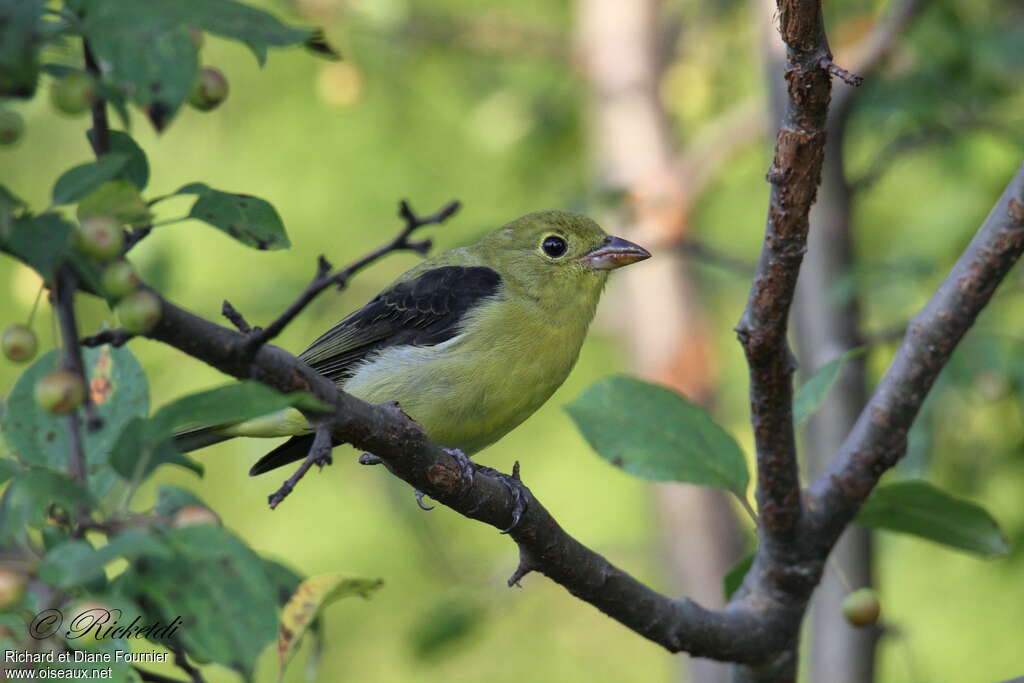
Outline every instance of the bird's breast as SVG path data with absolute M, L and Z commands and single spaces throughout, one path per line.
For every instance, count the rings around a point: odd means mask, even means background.
M 470 313 L 459 335 L 438 345 L 419 347 L 407 345 L 387 348 L 362 364 L 345 384 L 344 389 L 371 403 L 398 401 L 406 412 L 423 425 L 432 439 L 442 445 L 473 453 L 496 441 L 536 411 L 564 381 L 576 361 L 589 321 L 565 321 L 558 325 L 527 305 L 500 301 Z

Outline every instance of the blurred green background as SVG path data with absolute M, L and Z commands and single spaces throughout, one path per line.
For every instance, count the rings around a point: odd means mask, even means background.
M 321 25 L 346 58 L 338 64 L 316 60 L 299 50 L 275 51 L 263 70 L 244 49 L 207 36 L 202 59 L 227 73 L 232 93 L 219 111 L 205 115 L 186 108 L 160 137 L 137 115 L 131 132 L 150 156 L 152 193 L 164 193 L 192 181 L 263 197 L 277 206 L 292 239 L 291 251 L 255 252 L 194 221 L 158 228 L 132 254 L 144 279 L 195 312 L 216 320 L 226 298 L 256 324 L 269 321 L 305 286 L 320 252 L 339 265 L 373 248 L 395 232 L 397 199 L 406 198 L 423 213 L 457 197 L 465 206 L 448 225 L 430 229 L 437 249 L 453 248 L 527 211 L 555 207 L 602 213 L 610 200 L 594 191 L 586 142 L 587 100 L 572 54 L 575 6 L 563 1 L 300 0 L 295 3 L 262 3 L 288 20 Z M 165 467 L 136 499 L 148 506 L 160 482 L 193 488 L 255 549 L 308 575 L 336 571 L 384 579 L 387 585 L 370 601 L 348 600 L 328 609 L 319 681 L 650 681 L 673 679 L 677 660 L 537 575 L 528 576 L 521 590 L 504 587 L 517 561 L 514 545 L 490 528 L 467 522 L 445 508 L 422 514 L 407 487 L 376 468 L 359 467 L 351 451 L 336 450 L 335 465 L 309 477 L 276 512 L 265 505 L 281 476 L 247 477 L 246 470 L 269 444 L 236 440 L 200 453 L 206 477 Z M 867 89 L 851 119 L 847 149 L 851 177 L 868 168 L 895 140 L 919 133 L 933 138 L 886 164 L 885 173 L 857 198 L 855 220 L 860 267 L 849 285 L 863 303 L 866 330 L 881 330 L 904 321 L 922 304 L 977 227 L 1021 159 L 1023 11 L 1013 2 L 936 2 L 917 21 L 889 67 Z M 1010 558 L 985 562 L 910 538 L 882 536 L 877 574 L 891 636 L 881 640 L 879 681 L 997 681 L 1021 674 L 1024 512 L 1021 389 L 1024 379 L 1024 318 L 1018 313 L 1023 280 L 1018 272 L 1004 286 L 934 393 L 902 468 L 987 506 L 1014 542 Z M 631 367 L 605 308 L 569 381 L 538 414 L 479 458 L 503 471 L 520 459 L 525 481 L 569 533 L 660 590 L 673 590 L 662 560 L 649 486 L 607 465 L 591 453 L 560 407 L 598 378 Z M 747 2 L 669 0 L 665 11 L 684 25 L 661 93 L 682 141 L 738 100 L 763 91 L 756 22 Z M 744 148 L 716 177 L 691 217 L 696 238 L 749 263 L 756 259 L 764 226 L 769 151 L 764 140 Z M 18 148 L 0 150 L 0 181 L 37 208 L 46 206 L 53 181 L 67 167 L 90 159 L 85 120 L 59 117 L 43 95 L 20 107 L 28 133 Z M 741 276 L 697 261 L 694 270 L 712 320 L 720 374 L 716 414 L 750 453 L 744 357 L 732 334 L 750 283 Z M 277 340 L 294 352 L 418 260 L 395 255 L 358 277 L 346 293 L 326 292 Z M 131 346 L 148 372 L 154 407 L 182 394 L 224 383 L 218 372 L 155 343 L 136 340 Z M 39 284 L 28 269 L 0 258 L 0 321 L 24 320 Z M 857 34 L 884 2 L 828 2 L 833 45 Z M 466 637 L 432 650 L 439 611 L 471 625 Z M 114 321 L 101 302 L 83 298 L 79 308 L 84 331 Z M 34 324 L 45 346 L 56 340 L 52 311 L 44 305 Z M 882 342 L 869 355 L 873 377 L 883 372 L 895 347 Z M 187 200 L 160 203 L 160 219 L 184 214 Z M 0 363 L 0 389 L 9 390 L 20 368 Z M 269 647 L 258 680 L 274 680 L 277 660 Z M 302 681 L 308 643 L 287 677 Z M 210 670 L 212 680 L 234 680 L 228 670 Z

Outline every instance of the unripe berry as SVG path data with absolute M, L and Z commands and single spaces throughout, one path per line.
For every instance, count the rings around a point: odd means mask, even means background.
M 0 145 L 8 146 L 13 144 L 21 138 L 24 131 L 24 120 L 18 112 L 8 109 L 0 109 Z
M 12 361 L 22 363 L 31 360 L 36 354 L 38 347 L 37 337 L 31 329 L 24 325 L 16 324 L 10 326 L 4 331 L 0 345 L 5 356 Z
M 180 528 L 197 525 L 209 524 L 220 525 L 220 519 L 213 511 L 201 505 L 193 505 L 182 506 L 175 514 L 171 525 L 176 528 Z
M 132 265 L 126 261 L 116 261 L 107 265 L 102 276 L 102 285 L 105 292 L 110 296 L 116 299 L 120 299 L 134 291 L 139 287 L 140 281 Z
M 65 414 L 74 410 L 82 403 L 84 396 L 84 387 L 81 377 L 72 371 L 64 369 L 59 369 L 45 375 L 38 380 L 35 387 L 35 400 L 38 406 L 44 411 L 55 414 Z
M 120 612 L 103 603 L 90 600 L 83 600 L 64 613 L 68 616 L 63 625 L 59 630 L 68 644 L 79 650 L 98 650 L 104 647 L 106 641 L 100 637 L 105 631 L 111 627 L 120 615 Z
M 861 588 L 847 595 L 842 603 L 842 609 L 844 616 L 848 622 L 857 627 L 862 627 L 875 624 L 880 616 L 881 607 L 877 592 L 869 588 Z
M 83 218 L 79 225 L 77 246 L 80 251 L 100 261 L 110 261 L 120 256 L 124 245 L 124 232 L 119 222 L 110 215 L 96 215 Z
M 201 111 L 209 111 L 216 108 L 226 99 L 229 89 L 228 81 L 221 71 L 212 67 L 203 67 L 200 71 L 189 97 L 189 103 L 195 108 Z
M 67 74 L 55 82 L 51 91 L 52 104 L 59 110 L 70 115 L 79 115 L 90 109 L 98 100 L 98 92 L 95 81 L 89 74 L 78 71 L 74 71 Z
M 122 327 L 129 332 L 136 334 L 142 334 L 148 332 L 159 320 L 161 312 L 161 305 L 159 299 L 151 292 L 144 290 L 139 290 L 128 295 L 121 300 L 116 307 L 115 311 Z
M 19 602 L 23 594 L 26 581 L 25 576 L 17 572 L 7 569 L 0 569 L 0 609 L 8 609 Z

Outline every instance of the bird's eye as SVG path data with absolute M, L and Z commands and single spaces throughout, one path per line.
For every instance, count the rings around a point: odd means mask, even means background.
M 552 258 L 558 258 L 565 254 L 568 245 L 562 237 L 555 235 L 548 235 L 542 243 L 542 249 L 545 254 Z

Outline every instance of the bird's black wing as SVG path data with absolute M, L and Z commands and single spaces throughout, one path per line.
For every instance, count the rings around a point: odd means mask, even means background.
M 501 282 L 499 274 L 491 268 L 480 266 L 444 266 L 429 270 L 415 278 L 401 282 L 384 291 L 363 307 L 346 317 L 310 345 L 299 357 L 320 373 L 337 382 L 352 376 L 354 364 L 387 347 L 401 345 L 432 346 L 456 337 L 465 314 L 484 299 L 497 295 Z
M 399 345 L 432 346 L 448 340 L 457 335 L 464 315 L 482 300 L 497 295 L 501 282 L 500 274 L 487 267 L 444 266 L 427 271 L 413 279 L 401 282 L 380 294 L 362 308 L 349 315 L 325 333 L 298 357 L 336 383 L 352 376 L 354 365 L 376 352 L 388 347 Z M 261 458 L 249 471 L 254 476 L 306 457 L 312 444 L 313 434 L 304 434 L 292 438 Z

